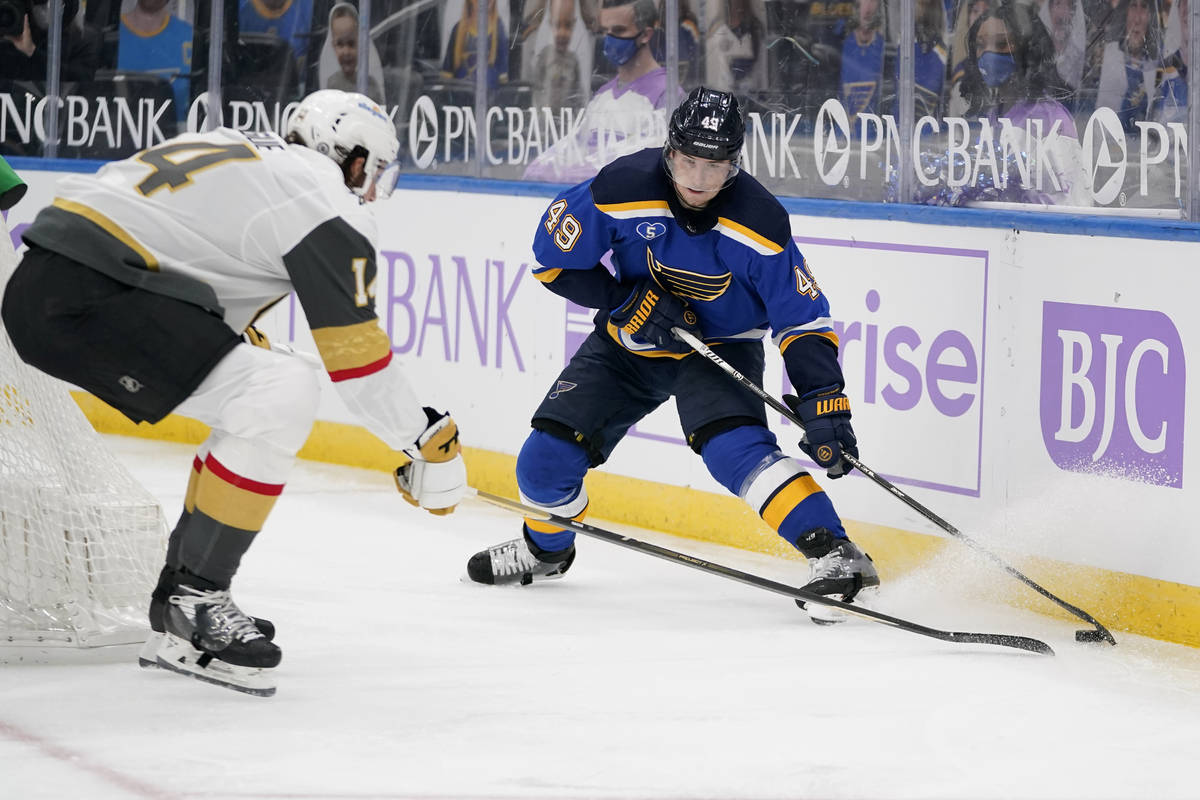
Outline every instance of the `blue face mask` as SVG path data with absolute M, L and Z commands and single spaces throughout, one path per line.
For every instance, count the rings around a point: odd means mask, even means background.
M 978 57 L 978 67 L 984 82 L 989 88 L 995 88 L 1004 84 L 1016 70 L 1016 64 L 1012 54 L 989 51 Z
M 619 67 L 630 61 L 639 49 L 637 39 L 639 34 L 629 38 L 618 37 L 608 33 L 604 38 L 603 54 L 612 64 Z

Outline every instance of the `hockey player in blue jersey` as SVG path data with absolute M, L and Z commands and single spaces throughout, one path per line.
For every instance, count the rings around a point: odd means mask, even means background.
M 582 518 L 589 503 L 583 480 L 588 470 L 604 462 L 630 427 L 674 395 L 685 438 L 720 483 L 747 502 L 775 530 L 810 560 L 809 590 L 851 601 L 864 589 L 876 590 L 880 579 L 869 557 L 849 539 L 829 498 L 799 461 L 784 454 L 768 427 L 763 403 L 670 333 L 676 325 L 700 337 L 744 375 L 761 385 L 764 368 L 763 338 L 770 329 L 797 395 L 786 399 L 806 425 L 800 447 L 835 479 L 848 469 L 841 452 L 858 453 L 828 303 L 792 238 L 788 213 L 753 177 L 737 169 L 745 129 L 734 95 L 702 88 L 694 90 L 671 116 L 667 145 L 618 158 L 590 179 L 560 194 L 543 215 L 534 239 L 535 276 L 552 291 L 580 305 L 598 309 L 596 325 L 538 407 L 515 469 L 523 501 L 566 518 Z M 527 517 L 521 537 L 477 553 L 468 562 L 469 578 L 483 584 L 523 584 L 564 575 L 575 559 L 574 532 Z M 808 608 L 815 621 L 832 621 L 827 608 Z M 611 248 L 615 277 L 599 262 Z

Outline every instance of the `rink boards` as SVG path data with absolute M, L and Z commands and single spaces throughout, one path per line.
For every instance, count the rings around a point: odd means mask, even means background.
M 803 203 L 791 219 L 796 242 L 831 303 L 863 461 L 960 529 L 1027 566 L 1033 576 L 1119 628 L 1200 646 L 1200 539 L 1192 532 L 1200 507 L 1198 452 L 1186 445 L 1197 402 L 1187 387 L 1188 344 L 1196 342 L 1197 244 L 1158 232 L 1155 238 L 1066 232 L 1081 227 L 1061 218 L 1053 231 L 933 224 L 939 218 L 845 218 L 804 214 Z M 590 314 L 551 294 L 530 275 L 532 233 L 551 195 L 527 190 L 514 196 L 492 182 L 491 191 L 401 190 L 377 209 L 382 239 L 375 303 L 396 355 L 425 402 L 452 410 L 468 443 L 472 481 L 481 488 L 512 494 L 512 460 L 527 434 L 529 416 L 590 327 Z M 770 552 L 788 553 L 762 522 L 714 482 L 683 440 L 670 403 L 638 425 L 588 484 L 596 516 Z M 851 529 L 888 569 L 899 571 L 941 545 L 937 529 L 860 475 L 823 483 Z M 358 429 L 326 380 L 319 424 L 302 456 L 386 468 L 393 458 L 379 442 Z M 315 350 L 295 298 L 278 306 L 262 326 L 272 339 Z M 55 173 L 22 171 L 31 192 L 7 217 L 14 234 L 52 199 Z M 789 390 L 779 354 L 769 347 L 764 388 L 777 395 Z M 772 413 L 771 422 L 785 450 L 796 455 L 797 429 Z M 195 438 L 204 432 L 172 419 L 148 435 Z M 84 404 L 100 427 L 121 428 L 119 420 L 89 401 Z

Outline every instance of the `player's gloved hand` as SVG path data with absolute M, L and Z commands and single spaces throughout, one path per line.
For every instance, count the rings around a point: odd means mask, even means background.
M 451 513 L 467 492 L 467 476 L 459 442 L 457 425 L 449 415 L 425 406 L 429 425 L 413 445 L 403 451 L 413 460 L 395 471 L 396 486 L 409 504 L 421 507 L 432 513 L 440 515 Z
M 858 458 L 857 440 L 850 424 L 851 413 L 848 399 L 840 392 L 833 391 L 824 393 L 814 393 L 802 399 L 792 395 L 784 395 L 783 399 L 802 421 L 806 432 L 798 446 L 820 466 L 827 470 L 826 475 L 832 479 L 840 478 L 853 468 L 843 460 L 843 452 Z
M 652 281 L 642 281 L 635 288 L 627 300 L 620 306 L 610 312 L 610 321 L 638 342 L 649 344 L 661 349 L 677 353 L 691 353 L 691 347 L 675 337 L 671 329 L 679 326 L 699 338 L 703 337 L 695 314 L 681 300 Z

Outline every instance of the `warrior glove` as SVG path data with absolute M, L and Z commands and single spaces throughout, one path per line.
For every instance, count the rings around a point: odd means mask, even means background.
M 450 514 L 467 492 L 467 477 L 456 424 L 449 414 L 424 407 L 429 423 L 414 445 L 402 451 L 413 460 L 395 471 L 396 486 L 407 502 L 437 515 Z
M 827 470 L 826 475 L 831 479 L 839 478 L 852 468 L 843 458 L 843 452 L 858 458 L 857 440 L 850 424 L 851 413 L 849 402 L 845 395 L 834 390 L 823 393 L 813 393 L 802 399 L 792 395 L 784 395 L 784 400 L 800 419 L 805 429 L 805 433 L 798 446 L 820 466 Z
M 610 312 L 610 321 L 637 342 L 648 344 L 670 352 L 685 354 L 692 351 L 689 345 L 675 337 L 672 331 L 673 326 L 683 328 L 698 338 L 702 337 L 696 314 L 685 306 L 682 300 L 651 281 L 641 281 L 623 304 Z

